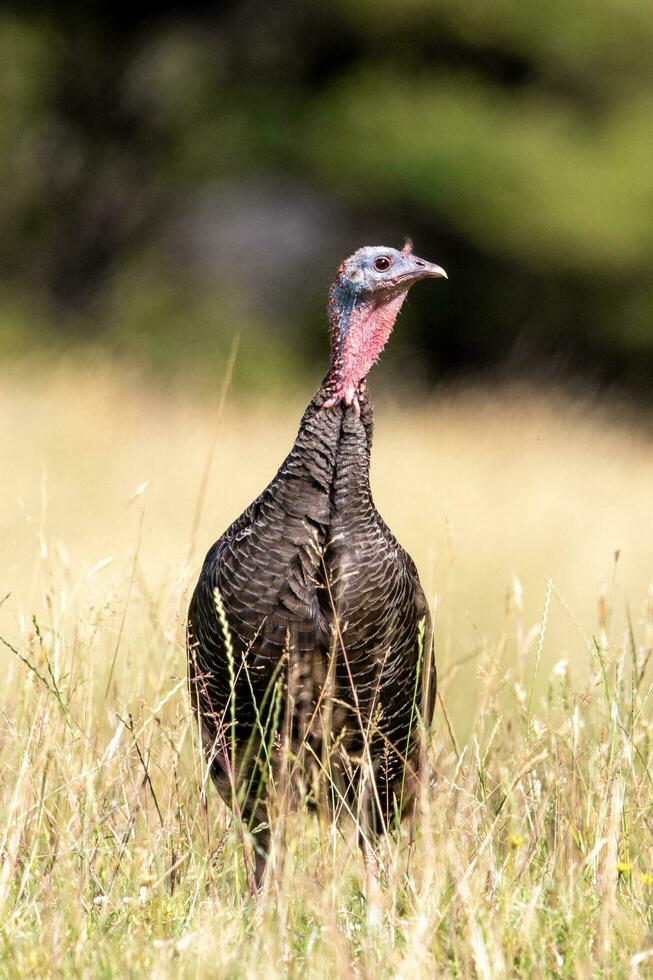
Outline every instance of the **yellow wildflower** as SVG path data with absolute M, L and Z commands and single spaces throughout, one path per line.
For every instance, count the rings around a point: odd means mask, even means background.
M 632 865 L 627 862 L 621 861 L 617 863 L 616 868 L 617 871 L 622 874 L 629 874 L 632 870 Z
M 643 884 L 647 886 L 653 885 L 653 875 L 645 872 L 641 872 L 640 876 Z
M 512 849 L 516 849 L 522 846 L 525 840 L 525 837 L 512 833 L 508 837 L 508 843 Z

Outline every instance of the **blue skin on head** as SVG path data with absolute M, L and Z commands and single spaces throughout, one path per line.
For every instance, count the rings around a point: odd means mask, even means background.
M 415 282 L 428 277 L 447 277 L 443 269 L 412 254 L 411 246 L 408 242 L 401 251 L 387 246 L 367 246 L 359 249 L 343 263 L 330 292 L 329 301 L 329 317 L 335 339 L 342 340 L 347 330 L 351 312 L 361 299 L 369 299 L 374 295 L 381 302 L 407 290 Z
M 329 395 L 322 407 L 328 409 L 343 401 L 346 406 L 353 405 L 357 415 L 360 410 L 361 385 L 369 370 L 383 350 L 407 291 L 413 283 L 427 277 L 447 277 L 443 269 L 412 254 L 412 245 L 408 241 L 402 250 L 381 246 L 361 248 L 343 263 L 330 290 L 328 312 L 331 334 L 331 367 L 326 383 Z

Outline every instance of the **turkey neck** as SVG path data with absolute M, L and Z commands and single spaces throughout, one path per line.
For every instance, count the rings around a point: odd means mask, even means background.
M 362 504 L 371 504 L 370 475 L 370 463 L 374 418 L 373 406 L 366 393 L 360 399 L 360 415 L 353 407 L 340 404 L 332 408 L 321 408 L 330 395 L 330 376 L 327 376 L 319 390 L 308 407 L 304 417 L 309 423 L 314 432 L 310 449 L 321 457 L 327 442 L 329 447 L 329 456 L 333 463 L 330 485 L 330 499 L 332 520 L 335 512 L 353 515 L 350 511 L 359 510 Z
M 366 377 L 385 347 L 407 293 L 407 287 L 379 293 L 364 293 L 344 279 L 341 271 L 330 289 L 328 309 L 331 341 L 331 366 L 325 383 L 332 405 L 337 399 L 358 406 L 358 400 L 363 391 Z

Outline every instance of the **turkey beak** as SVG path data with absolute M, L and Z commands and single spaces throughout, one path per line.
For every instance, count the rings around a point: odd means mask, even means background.
M 407 282 L 411 284 L 426 278 L 441 278 L 448 279 L 447 273 L 441 266 L 427 261 L 416 256 L 411 255 L 409 259 L 410 266 L 400 277 L 402 281 Z
M 417 257 L 412 257 L 412 263 L 415 267 L 414 272 L 415 279 L 428 278 L 441 278 L 448 279 L 446 271 L 440 266 Z

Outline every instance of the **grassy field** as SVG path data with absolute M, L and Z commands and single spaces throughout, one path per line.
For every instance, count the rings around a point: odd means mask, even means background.
M 220 379 L 210 402 L 150 390 L 136 378 L 67 366 L 5 376 L 0 387 L 3 463 L 0 479 L 0 636 L 0 974 L 4 976 L 290 976 L 433 977 L 650 975 L 653 970 L 653 748 L 649 694 L 653 680 L 652 440 L 620 418 L 617 408 L 518 390 L 452 392 L 420 407 L 379 399 L 373 477 L 378 508 L 417 562 L 434 609 L 441 690 L 415 840 L 388 841 L 381 854 L 385 880 L 376 919 L 366 914 L 362 863 L 350 831 L 321 826 L 305 812 L 291 815 L 259 905 L 247 897 L 237 830 L 210 787 L 206 809 L 200 796 L 203 775 L 185 688 L 184 618 L 189 592 L 206 548 L 270 478 L 294 436 L 303 402 L 242 404 L 230 398 L 217 431 Z

